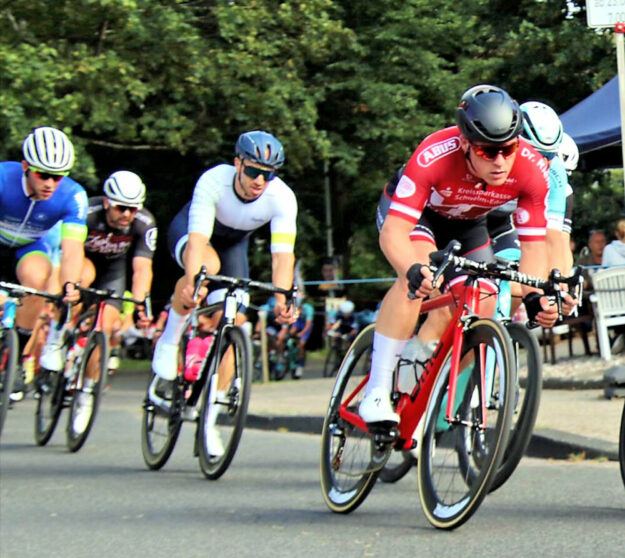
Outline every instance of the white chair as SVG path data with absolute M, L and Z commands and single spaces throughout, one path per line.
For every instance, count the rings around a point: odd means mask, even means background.
M 611 352 L 608 328 L 625 324 L 625 266 L 621 266 L 598 270 L 592 277 L 594 293 L 590 296 L 595 319 L 597 337 L 601 358 L 607 361 L 611 360 Z

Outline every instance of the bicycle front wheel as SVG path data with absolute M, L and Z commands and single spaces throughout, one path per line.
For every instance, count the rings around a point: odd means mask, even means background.
M 621 466 L 621 478 L 623 479 L 623 483 L 625 486 L 625 403 L 623 406 L 623 413 L 621 417 L 621 429 L 619 438 L 618 449 L 618 459 Z
M 63 404 L 66 380 L 62 372 L 51 371 L 44 369 L 40 369 L 36 379 L 37 391 L 36 395 L 37 399 L 37 405 L 35 415 L 35 439 L 37 444 L 41 446 L 45 445 L 49 441 L 53 434 L 59 419 Z
M 510 430 L 513 407 L 514 382 L 516 374 L 509 335 L 501 323 L 488 319 L 479 319 L 470 324 L 465 332 L 461 350 L 462 358 L 455 396 L 454 417 L 450 423 L 446 419 L 447 403 L 451 362 L 451 350 L 447 356 L 436 380 L 427 406 L 418 462 L 418 477 L 421 505 L 427 518 L 436 528 L 451 529 L 460 526 L 476 511 L 486 495 L 504 454 Z
M 519 323 L 508 323 L 506 327 L 511 338 L 516 362 L 517 380 L 513 385 L 514 407 L 511 429 L 506 450 L 501 464 L 491 485 L 490 492 L 494 491 L 507 481 L 514 471 L 525 453 L 531 439 L 539 407 L 542 388 L 542 361 L 538 344 L 535 337 L 526 327 Z
M 240 327 L 227 327 L 223 329 L 219 351 L 212 357 L 218 359 L 212 373 L 208 378 L 197 433 L 200 468 L 207 479 L 216 480 L 225 473 L 235 455 L 243 430 L 247 414 L 251 387 L 251 345 L 249 339 Z
M 348 513 L 356 509 L 365 499 L 375 484 L 380 470 L 384 465 L 391 451 L 390 445 L 381 450 L 377 447 L 370 433 L 340 416 L 341 407 L 356 415 L 365 390 L 366 380 L 359 373 L 362 369 L 362 360 L 368 358 L 373 341 L 374 325 L 364 329 L 350 347 L 339 369 L 322 430 L 320 464 L 320 478 L 323 497 L 330 510 L 336 513 Z
M 328 377 L 335 375 L 341 363 L 340 360 L 340 356 L 338 348 L 335 342 L 333 342 L 330 347 L 326 356 L 324 363 L 323 376 Z
M 14 329 L 5 329 L 2 333 L 0 340 L 0 434 L 1 434 L 10 403 L 10 397 L 17 372 L 17 357 L 19 344 L 17 334 Z
M 78 451 L 84 444 L 94 424 L 108 372 L 108 342 L 105 334 L 100 331 L 92 331 L 88 337 L 78 365 L 78 371 L 74 380 L 74 388 L 69 413 L 66 435 L 67 448 L 73 452 Z M 87 386 L 86 379 L 92 378 L 92 383 Z

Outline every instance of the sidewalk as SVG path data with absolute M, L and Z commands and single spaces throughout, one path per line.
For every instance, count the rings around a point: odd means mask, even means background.
M 603 391 L 603 378 L 605 371 L 614 366 L 625 366 L 625 355 L 615 355 L 609 363 L 601 360 L 598 355 L 569 357 L 567 341 L 560 341 L 556 347 L 557 360 L 556 365 L 543 365 L 543 388 L 540 407 L 528 454 L 539 457 L 565 459 L 573 455 L 583 455 L 587 458 L 606 458 L 618 461 L 618 439 L 621 415 L 624 403 L 623 399 L 605 399 Z M 279 429 L 301 432 L 320 433 L 324 417 L 334 383 L 334 378 L 321 378 L 320 369 L 324 364 L 310 358 L 302 380 L 287 379 L 266 384 L 254 384 L 248 414 L 247 425 L 252 428 Z M 583 355 L 583 349 L 575 338 L 573 347 L 575 355 Z M 591 337 L 591 348 L 596 348 L 595 340 Z

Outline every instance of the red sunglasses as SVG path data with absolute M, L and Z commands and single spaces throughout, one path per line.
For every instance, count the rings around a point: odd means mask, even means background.
M 58 183 L 64 176 L 67 176 L 67 173 L 63 174 L 55 174 L 43 171 L 38 169 L 34 167 L 29 166 L 28 168 L 33 174 L 37 178 L 43 180 L 51 179 Z
M 515 143 L 503 146 L 495 145 L 479 145 L 471 144 L 474 153 L 478 156 L 486 160 L 495 160 L 500 153 L 505 158 L 507 158 L 514 154 L 518 149 L 519 144 L 518 139 Z

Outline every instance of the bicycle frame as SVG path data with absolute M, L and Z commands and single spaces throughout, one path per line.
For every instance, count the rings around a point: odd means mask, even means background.
M 426 410 L 432 389 L 447 355 L 451 348 L 451 365 L 449 383 L 449 392 L 445 420 L 450 423 L 455 422 L 454 414 L 456 394 L 464 332 L 464 324 L 469 319 L 479 316 L 479 310 L 481 294 L 477 278 L 468 277 L 462 294 L 451 319 L 432 355 L 426 362 L 414 389 L 410 394 L 400 393 L 396 411 L 400 415 L 398 443 L 401 444 L 401 449 L 413 449 L 413 434 Z M 367 374 L 341 406 L 339 413 L 341 418 L 359 429 L 374 435 L 357 412 L 347 409 L 350 403 L 368 381 Z M 449 292 L 422 302 L 421 313 L 426 313 L 455 303 L 453 295 Z M 486 397 L 481 400 L 482 416 L 486 418 Z M 482 372 L 482 393 L 484 393 L 485 379 Z M 487 424 L 479 424 L 480 429 L 485 430 Z M 481 359 L 485 359 L 485 350 L 482 349 Z

